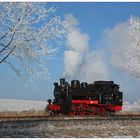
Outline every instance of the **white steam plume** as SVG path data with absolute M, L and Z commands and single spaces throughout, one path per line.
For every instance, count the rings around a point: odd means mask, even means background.
M 89 38 L 88 34 L 84 33 L 82 33 L 80 29 L 78 27 L 79 24 L 77 19 L 71 14 L 69 14 L 65 16 L 65 20 L 66 26 L 70 27 L 71 26 L 70 30 L 67 36 L 67 40 L 66 44 L 68 48 L 69 49 L 64 52 L 64 77 L 65 77 L 71 80 L 74 79 L 78 79 L 84 81 L 91 82 L 97 80 L 107 80 L 108 78 L 107 69 L 104 61 L 103 56 L 101 51 L 95 52 L 97 51 L 91 51 L 88 44 Z

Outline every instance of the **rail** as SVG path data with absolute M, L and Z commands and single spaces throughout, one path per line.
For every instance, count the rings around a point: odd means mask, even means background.
M 77 120 L 84 120 L 82 121 L 87 120 L 140 120 L 140 114 L 130 114 L 124 115 L 123 113 L 123 115 L 107 116 L 72 116 L 74 117 L 68 116 L 49 116 L 51 115 L 39 116 L 40 115 L 36 116 L 0 116 L 0 122 L 7 121 L 62 121 Z

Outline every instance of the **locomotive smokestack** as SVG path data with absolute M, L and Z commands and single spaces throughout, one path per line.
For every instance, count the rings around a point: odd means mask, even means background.
M 60 85 L 64 85 L 65 83 L 65 78 L 61 78 L 60 81 Z

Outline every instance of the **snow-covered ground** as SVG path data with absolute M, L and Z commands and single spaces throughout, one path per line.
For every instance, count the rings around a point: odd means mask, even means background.
M 8 99 L 0 99 L 0 112 L 9 111 L 19 111 L 17 112 L 24 111 L 35 111 L 44 110 L 46 106 L 47 102 L 47 101 L 30 100 L 24 100 Z M 123 111 L 136 111 L 140 112 L 140 101 L 136 101 L 138 102 L 134 102 L 133 104 L 129 104 L 129 102 L 124 102 L 123 109 Z
M 137 100 L 139 101 L 135 101 L 133 104 L 129 104 L 129 102 L 124 102 L 123 105 L 123 111 L 131 111 L 140 112 L 140 100 Z
M 44 110 L 47 103 L 47 101 L 43 101 L 31 100 L 23 100 L 7 99 L 0 99 L 0 112 L 9 111 L 19 111 L 17 112 L 26 111 L 35 111 Z

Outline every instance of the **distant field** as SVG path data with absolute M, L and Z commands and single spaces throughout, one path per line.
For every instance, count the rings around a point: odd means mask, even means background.
M 26 111 L 24 112 L 28 111 L 33 112 L 40 111 L 44 111 L 47 103 L 47 101 L 43 101 L 31 100 L 22 100 L 6 99 L 0 99 L 0 112 L 22 112 Z M 140 112 L 140 105 L 135 103 L 135 104 L 124 103 L 123 110 L 123 112 L 129 112 L 127 111 L 136 112 Z
M 43 101 L 27 100 L 22 100 L 6 99 L 0 99 L 0 112 L 10 111 L 11 112 L 15 112 L 30 111 L 42 111 L 44 110 L 47 103 L 47 101 Z

